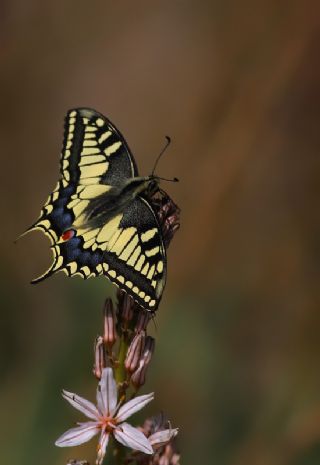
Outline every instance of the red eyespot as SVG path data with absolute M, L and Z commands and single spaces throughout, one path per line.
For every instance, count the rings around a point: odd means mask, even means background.
M 67 241 L 71 239 L 75 235 L 75 231 L 72 229 L 68 229 L 70 230 L 65 231 L 62 235 L 61 237 L 62 241 Z

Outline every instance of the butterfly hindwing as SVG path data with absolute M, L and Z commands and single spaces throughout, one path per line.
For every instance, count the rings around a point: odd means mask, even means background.
M 103 116 L 93 110 L 85 109 L 70 110 L 66 118 L 63 148 L 61 156 L 61 178 L 42 210 L 40 217 L 32 229 L 41 229 L 51 240 L 54 262 L 46 273 L 32 282 L 38 282 L 61 270 L 70 276 L 79 275 L 85 278 L 101 275 L 105 275 L 113 282 L 132 296 L 140 305 L 150 310 L 155 310 L 159 302 L 166 280 L 166 254 L 161 231 L 157 218 L 148 200 L 143 197 L 138 196 L 123 209 L 102 225 L 95 227 L 82 222 L 84 211 L 92 205 L 92 201 L 102 195 L 107 196 L 110 189 L 123 185 L 126 180 L 137 176 L 137 169 L 132 155 L 121 133 Z M 62 235 L 71 233 L 66 241 Z M 76 226 L 76 230 L 71 229 Z
M 123 212 L 115 217 L 101 228 L 94 230 L 81 231 L 69 240 L 56 246 L 56 256 L 61 257 L 61 268 L 70 276 L 79 275 L 85 278 L 93 276 L 104 275 L 117 285 L 128 293 L 144 308 L 155 310 L 165 284 L 166 276 L 166 253 L 157 219 L 150 204 L 143 198 L 137 197 Z
M 124 289 L 137 300 L 139 304 L 152 310 L 155 310 L 159 302 L 166 280 L 166 251 L 162 239 L 162 234 L 155 213 L 147 200 L 141 197 L 137 197 L 124 211 L 117 232 L 112 238 L 107 248 L 107 263 L 113 271 L 107 273 L 111 280 Z

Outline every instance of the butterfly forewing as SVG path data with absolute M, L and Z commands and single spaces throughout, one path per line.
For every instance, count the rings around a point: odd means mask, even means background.
M 137 170 L 135 162 L 126 142 L 122 135 L 112 124 L 108 119 L 94 110 L 86 109 L 75 109 L 68 112 L 65 122 L 65 130 L 63 148 L 61 156 L 61 173 L 63 178 L 69 183 L 74 183 L 82 186 L 99 184 L 116 185 L 131 177 L 137 176 Z

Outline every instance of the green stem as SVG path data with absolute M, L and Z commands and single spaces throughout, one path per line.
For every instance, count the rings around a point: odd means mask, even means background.
M 116 366 L 114 372 L 116 381 L 119 387 L 120 386 L 126 381 L 126 371 L 125 366 L 124 364 L 128 348 L 128 344 L 127 339 L 125 335 L 122 335 L 121 337 L 119 351 L 118 362 Z
M 107 452 L 103 464 L 106 465 L 123 465 L 126 454 L 126 450 L 124 446 L 119 445 L 112 437 L 110 443 L 108 446 Z

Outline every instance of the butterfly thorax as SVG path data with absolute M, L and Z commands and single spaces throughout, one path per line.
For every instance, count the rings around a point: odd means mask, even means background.
M 139 194 L 144 194 L 148 197 L 154 194 L 158 188 L 159 179 L 154 176 L 149 176 L 145 177 L 135 177 L 127 180 L 120 185 L 111 187 L 108 191 L 91 200 L 84 210 L 82 214 L 73 225 L 74 229 L 93 228 L 99 228 L 101 227 L 124 210 Z

